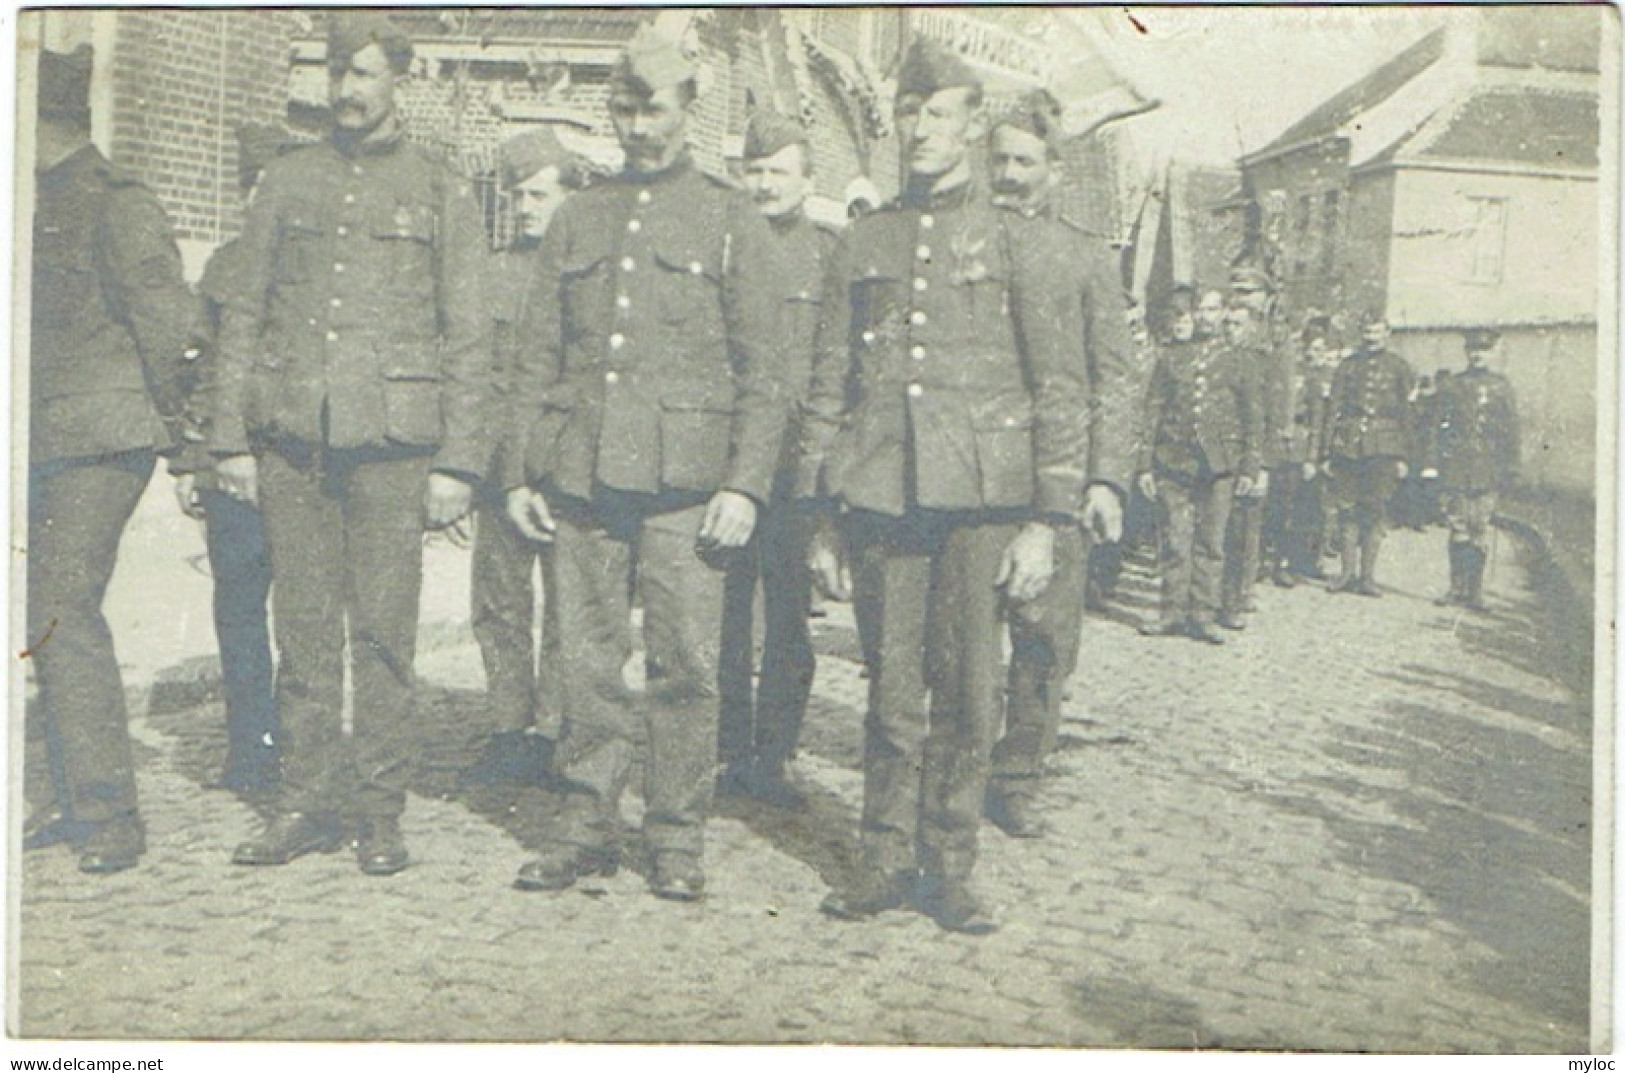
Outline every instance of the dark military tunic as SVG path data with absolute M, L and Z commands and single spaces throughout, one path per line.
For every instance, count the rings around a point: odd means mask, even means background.
M 1378 457 L 1400 460 L 1411 458 L 1410 398 L 1415 385 L 1414 373 L 1404 359 L 1388 349 L 1374 352 L 1362 349 L 1342 361 L 1334 373 L 1321 442 L 1321 458 L 1354 460 Z
M 218 454 L 245 451 L 251 434 L 343 449 L 403 445 L 435 448 L 434 469 L 477 475 L 485 469 L 489 345 L 484 232 L 470 187 L 436 154 L 406 142 L 397 133 L 345 151 L 330 142 L 287 154 L 268 165 L 242 234 L 244 306 L 240 316 L 227 315 L 223 329 L 220 397 L 213 415 L 212 447 Z
M 166 214 L 153 194 L 88 145 L 38 177 L 32 282 L 30 454 L 31 465 L 137 449 L 169 448 L 175 440 L 162 420 L 179 417 L 185 402 L 183 357 L 194 325 L 195 306 L 182 277 L 181 261 Z
M 583 191 L 561 205 L 545 237 L 522 335 L 528 345 L 521 355 L 505 480 L 509 488 L 532 481 L 582 499 L 590 498 L 596 485 L 631 492 L 735 490 L 767 501 L 784 430 L 788 402 L 781 353 L 773 345 L 779 276 L 766 225 L 744 197 L 700 173 L 686 160 L 652 181 L 616 179 Z
M 1434 402 L 1437 421 L 1432 444 L 1432 464 L 1439 472 L 1440 483 L 1446 490 L 1474 492 L 1503 490 L 1516 477 L 1520 459 L 1520 436 L 1515 394 L 1506 377 L 1482 368 L 1472 368 L 1451 377 Z
M 50 753 L 50 776 L 25 787 L 32 805 L 60 808 L 73 820 L 98 824 L 135 811 L 137 802 L 124 693 L 102 600 L 117 561 L 122 533 L 154 469 L 154 449 L 173 442 L 161 419 L 177 417 L 184 404 L 182 364 L 196 315 L 167 217 L 154 195 L 88 145 L 38 176 L 33 239 L 31 310 L 27 640 L 42 692 L 28 722 L 30 740 Z

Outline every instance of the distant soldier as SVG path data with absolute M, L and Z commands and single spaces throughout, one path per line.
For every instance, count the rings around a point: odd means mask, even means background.
M 274 665 L 267 605 L 272 583 L 272 570 L 262 517 L 256 506 L 223 493 L 218 486 L 211 453 L 207 449 L 207 417 L 218 361 L 218 343 L 224 310 L 235 301 L 242 270 L 243 246 L 234 238 L 218 248 L 210 258 L 198 288 L 203 301 L 198 383 L 193 393 L 193 410 L 197 424 L 187 448 L 170 461 L 169 471 L 176 477 L 176 497 L 185 513 L 206 520 L 206 542 L 213 585 L 213 615 L 219 651 L 227 717 L 227 754 L 219 787 L 254 795 L 274 792 L 280 784 L 280 728 L 274 692 Z M 296 146 L 287 131 L 279 126 L 248 124 L 238 130 L 239 180 L 246 201 L 251 201 L 262 172 L 271 162 Z
M 1029 604 L 1014 604 L 1010 610 L 1011 655 L 1005 732 L 994 748 L 989 817 L 1012 837 L 1039 837 L 1045 830 L 1035 802 L 1045 764 L 1057 741 L 1063 695 L 1078 661 L 1090 544 L 1114 544 L 1121 538 L 1123 505 L 1132 476 L 1133 399 L 1130 393 L 1130 347 L 1123 295 L 1105 244 L 1094 242 L 1057 212 L 1056 170 L 1061 146 L 1060 106 L 1050 94 L 1038 90 L 999 118 L 990 134 L 990 168 L 995 203 L 1007 211 L 1013 242 L 1039 244 L 1061 224 L 1060 235 L 1073 246 L 1071 254 L 1051 266 L 1053 271 L 1071 274 L 1068 283 L 1081 310 L 1083 331 L 1071 354 L 1084 387 L 1089 437 L 1083 464 L 1087 491 L 1081 526 L 1058 526 L 1055 538 L 1055 574 L 1043 595 Z
M 477 785 L 542 785 L 551 767 L 559 725 L 556 670 L 560 631 L 551 547 L 527 539 L 506 516 L 506 492 L 497 476 L 504 467 L 499 439 L 480 497 L 471 566 L 472 629 L 481 650 L 495 731 L 465 782 Z M 525 300 L 533 286 L 540 244 L 558 207 L 585 178 L 580 161 L 564 147 L 549 127 L 516 134 L 500 150 L 500 178 L 511 199 L 515 232 L 506 250 L 492 259 L 491 308 L 493 323 L 498 426 L 504 428 L 515 387 Z M 537 571 L 543 580 L 545 602 L 539 655 L 534 635 Z
M 981 934 L 995 926 L 971 887 L 993 744 L 1002 713 L 1001 620 L 1004 610 L 1036 600 L 1052 577 L 1057 532 L 1075 525 L 1083 509 L 1088 411 L 1079 351 L 1082 303 L 1067 264 L 1076 247 L 1061 224 L 1020 221 L 997 209 L 973 179 L 972 148 L 985 134 L 981 84 L 967 63 L 921 38 L 913 43 L 900 68 L 895 109 L 907 186 L 901 199 L 851 224 L 831 264 L 804 427 L 798 492 L 844 510 L 838 532 L 834 510 L 813 543 L 818 583 L 832 596 L 854 595 L 870 677 L 859 870 L 825 899 L 822 909 L 841 919 L 860 919 L 913 902 L 946 929 Z
M 46 51 L 39 58 L 30 356 L 30 440 L 28 449 L 27 652 L 39 679 L 39 702 L 28 721 L 30 738 L 46 747 L 50 782 L 24 787 L 31 809 L 22 833 L 25 851 L 66 842 L 80 849 L 80 871 L 108 874 L 133 867 L 145 850 L 123 684 L 102 602 L 118 558 L 121 538 L 155 467 L 156 452 L 177 442 L 165 419 L 177 419 L 184 405 L 183 362 L 195 319 L 195 305 L 183 279 L 180 256 L 165 212 L 150 190 L 105 159 L 90 142 L 91 49 L 86 45 L 70 55 Z
M 1341 568 L 1329 591 L 1380 597 L 1374 572 L 1387 527 L 1387 508 L 1399 483 L 1408 474 L 1411 449 L 1410 403 L 1415 383 L 1412 369 L 1404 359 L 1386 348 L 1390 326 L 1381 314 L 1368 314 L 1362 323 L 1362 345 L 1339 365 L 1334 375 L 1319 452 L 1339 519 Z
M 1520 462 L 1520 429 L 1515 394 L 1506 377 L 1487 368 L 1499 349 L 1500 335 L 1493 330 L 1474 330 L 1465 335 L 1466 369 L 1450 378 L 1439 391 L 1436 410 L 1437 418 L 1425 478 L 1438 478 L 1449 528 L 1450 591 L 1436 602 L 1484 611 L 1483 578 L 1489 552 L 1488 532 L 1501 494 L 1516 483 Z
M 1319 580 L 1324 520 L 1324 484 L 1317 467 L 1318 434 L 1323 425 L 1337 359 L 1329 341 L 1330 319 L 1320 315 L 1311 319 L 1300 335 L 1301 353 L 1292 377 L 1287 410 L 1290 442 L 1284 449 L 1284 455 L 1296 464 L 1282 464 L 1272 482 L 1265 529 L 1275 533 L 1273 579 L 1279 587 L 1293 588 L 1299 578 Z
M 744 794 L 771 804 L 793 808 L 802 805 L 802 794 L 786 778 L 786 766 L 797 746 L 816 668 L 809 621 L 812 587 L 807 561 L 807 519 L 792 501 L 795 441 L 788 433 L 769 502 L 745 562 L 728 576 L 729 607 L 724 626 L 719 791 Z M 804 202 L 813 189 L 812 152 L 807 129 L 798 120 L 761 110 L 750 117 L 743 144 L 744 187 L 769 225 L 782 262 L 781 288 L 785 294 L 773 340 L 781 350 L 788 401 L 797 408 L 807 388 L 826 263 L 838 233 L 807 218 Z M 753 610 L 759 581 L 764 619 L 760 680 L 753 690 Z
M 610 74 L 608 110 L 626 160 L 621 174 L 587 189 L 562 204 L 544 239 L 522 328 L 513 417 L 503 459 L 509 516 L 530 539 L 553 542 L 562 640 L 559 664 L 563 726 L 554 767 L 566 793 L 545 831 L 541 853 L 518 872 L 521 889 L 555 891 L 619 866 L 620 798 L 632 771 L 636 740 L 646 741 L 643 837 L 652 858 L 650 889 L 660 898 L 689 901 L 704 897 L 703 840 L 715 786 L 718 738 L 718 669 L 726 570 L 737 562 L 771 496 L 786 420 L 788 354 L 775 344 L 784 282 L 767 223 L 742 194 L 697 171 L 686 148 L 688 124 L 697 95 L 696 67 L 677 45 L 646 26 L 627 45 Z M 634 581 L 643 602 L 647 695 L 635 698 L 621 674 L 631 654 L 630 597 Z
M 1254 367 L 1254 380 L 1260 395 L 1262 465 L 1245 492 L 1239 492 L 1227 525 L 1224 579 L 1218 625 L 1238 631 L 1246 625 L 1242 616 L 1256 607 L 1253 593 L 1263 559 L 1265 504 L 1275 474 L 1289 461 L 1290 444 L 1284 410 L 1291 377 L 1290 358 L 1275 342 L 1271 314 L 1273 296 L 1268 275 L 1256 266 L 1243 264 L 1232 271 L 1230 286 L 1232 313 L 1227 322 L 1231 342 Z
M 424 530 L 443 528 L 463 518 L 490 453 L 485 433 L 491 391 L 486 240 L 472 188 L 438 155 L 408 143 L 395 106 L 394 87 L 412 65 L 413 44 L 381 15 L 342 13 L 331 18 L 326 57 L 334 128 L 328 141 L 284 155 L 267 168 L 244 223 L 241 286 L 225 312 L 210 444 L 221 489 L 262 508 L 272 563 L 284 780 L 276 809 L 262 831 L 237 847 L 232 860 L 242 865 L 282 865 L 305 853 L 334 850 L 354 834 L 359 868 L 368 875 L 393 875 L 410 863 L 400 827 L 412 762 L 405 739 L 411 723 Z M 353 734 L 342 731 L 346 647 L 353 684 Z
M 1147 637 L 1185 635 L 1214 646 L 1224 642 L 1214 628 L 1219 609 L 1223 579 L 1226 527 L 1234 502 L 1250 493 L 1260 467 L 1263 417 L 1256 362 L 1248 351 L 1224 338 L 1224 297 L 1217 291 L 1204 292 L 1193 314 L 1189 290 L 1175 291 L 1162 311 L 1162 331 L 1169 341 L 1158 353 L 1145 403 L 1139 483 L 1144 495 L 1160 507 L 1162 596 L 1159 619 L 1140 628 Z

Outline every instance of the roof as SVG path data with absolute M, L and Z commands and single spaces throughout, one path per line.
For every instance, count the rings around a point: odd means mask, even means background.
M 1262 149 L 1248 156 L 1249 162 L 1277 155 L 1299 145 L 1346 134 L 1352 123 L 1393 97 L 1439 62 L 1445 56 L 1446 30 L 1442 26 L 1429 33 L 1397 56 L 1327 100 Z
M 1509 86 L 1482 88 L 1459 103 L 1436 132 L 1396 147 L 1399 153 L 1431 158 L 1495 159 L 1551 168 L 1597 168 L 1600 131 L 1597 95 Z

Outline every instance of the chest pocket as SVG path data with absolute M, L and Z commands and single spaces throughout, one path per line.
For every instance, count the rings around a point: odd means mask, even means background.
M 850 283 L 854 325 L 859 329 L 858 342 L 868 348 L 883 342 L 886 333 L 901 329 L 908 307 L 908 272 L 903 268 L 882 263 L 866 263 L 859 266 Z
M 973 322 L 980 326 L 990 326 L 998 320 L 1008 318 L 1010 313 L 1010 275 L 1008 258 L 999 234 L 978 236 L 963 236 L 954 242 L 951 251 L 950 282 L 964 298 L 962 308 L 967 310 Z
M 325 258 L 322 251 L 323 231 L 317 218 L 309 212 L 295 211 L 279 219 L 274 271 L 276 282 L 290 284 L 304 284 L 316 278 L 319 267 Z
M 715 236 L 707 236 L 703 242 L 698 236 L 669 235 L 658 237 L 652 246 L 656 269 L 656 307 L 663 323 L 675 325 L 685 324 L 697 319 L 717 315 L 723 275 L 722 252 L 724 243 Z
M 383 258 L 388 282 L 396 289 L 426 289 L 432 277 L 432 258 L 436 229 L 436 219 L 433 209 L 427 205 L 398 202 L 393 205 L 381 205 L 374 211 L 371 223 L 371 233 Z

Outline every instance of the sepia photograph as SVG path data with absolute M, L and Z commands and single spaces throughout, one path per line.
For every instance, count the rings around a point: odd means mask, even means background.
M 152 1042 L 729 1044 L 1439 1055 L 1612 1053 L 1621 16 L 1610 4 L 1360 6 L 50 7 L 13 10 L 11 505 L 5 1051 L 132 1058 Z

